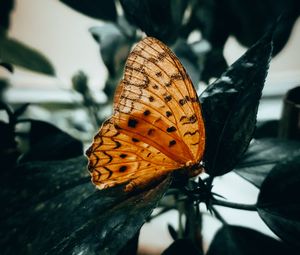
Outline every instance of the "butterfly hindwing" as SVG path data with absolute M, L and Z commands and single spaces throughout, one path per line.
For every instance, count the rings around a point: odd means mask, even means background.
M 126 190 L 130 190 L 133 186 L 137 185 L 141 186 L 145 182 L 158 179 L 167 173 L 179 167 L 179 165 L 155 148 L 141 141 L 134 137 L 130 137 L 119 132 L 115 127 L 110 118 L 103 125 L 94 139 L 94 142 L 87 152 L 89 159 L 89 170 L 92 175 L 92 182 L 101 189 L 111 187 L 120 184 L 127 183 Z

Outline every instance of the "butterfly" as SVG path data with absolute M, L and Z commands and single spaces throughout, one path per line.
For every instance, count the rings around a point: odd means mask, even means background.
M 93 183 L 100 189 L 104 189 L 118 185 L 124 184 L 124 190 L 128 192 L 138 189 L 143 189 L 160 180 L 176 170 L 182 170 L 189 176 L 197 176 L 202 170 L 201 163 L 205 146 L 205 129 L 198 97 L 190 78 L 179 60 L 169 48 L 157 39 L 151 37 L 147 37 L 136 44 L 126 61 L 123 78 L 118 85 L 114 96 L 113 109 L 113 115 L 103 123 L 92 144 L 86 153 L 89 159 L 88 168 L 91 174 Z

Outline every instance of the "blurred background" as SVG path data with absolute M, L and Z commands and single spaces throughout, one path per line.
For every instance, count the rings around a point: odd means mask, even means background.
M 258 114 L 258 121 L 276 120 L 280 119 L 284 95 L 288 90 L 300 84 L 300 33 L 299 4 L 293 1 L 224 1 L 216 7 L 218 1 L 152 1 L 136 1 L 139 5 L 131 1 L 99 1 L 95 3 L 87 1 L 30 0 L 18 0 L 12 1 L 0 0 L 1 20 L 0 60 L 13 64 L 14 70 L 13 74 L 4 68 L 0 68 L 1 92 L 2 99 L 14 107 L 30 102 L 25 115 L 33 119 L 46 120 L 83 141 L 87 147 L 102 120 L 110 114 L 113 91 L 122 74 L 124 62 L 132 46 L 147 33 L 160 39 L 169 45 L 176 53 L 182 61 L 200 93 L 206 85 L 217 77 L 246 51 L 275 22 L 276 18 L 283 13 L 284 18 L 275 37 L 275 55 L 271 62 Z M 165 223 L 178 224 L 178 212 L 172 211 L 147 224 L 142 228 L 140 240 L 140 250 L 146 254 L 156 254 L 172 242 Z M 216 179 L 214 191 L 221 194 L 231 201 L 250 203 L 255 203 L 258 190 L 235 174 L 231 173 Z M 221 208 L 220 210 L 228 222 L 255 228 L 271 236 L 275 236 L 255 213 Z M 204 213 L 204 242 L 208 244 L 221 223 Z M 177 35 L 164 27 L 172 27 L 174 22 L 179 25 Z M 166 12 L 166 19 L 155 19 Z M 146 20 L 144 23 L 140 21 L 142 16 Z M 170 6 L 176 5 L 170 12 Z M 94 11 L 103 7 L 103 11 Z M 136 12 L 126 10 L 126 6 L 130 9 Z M 173 13 L 176 6 L 177 13 Z

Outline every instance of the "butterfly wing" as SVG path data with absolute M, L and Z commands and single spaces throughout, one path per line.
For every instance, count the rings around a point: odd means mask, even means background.
M 125 191 L 129 191 L 137 186 L 141 187 L 146 186 L 151 182 L 159 179 L 164 176 L 172 170 L 179 168 L 179 164 L 172 160 L 155 148 L 133 137 L 120 133 L 113 123 L 111 118 L 104 123 L 99 132 L 94 138 L 94 142 L 87 152 L 89 159 L 89 163 L 88 168 L 91 173 L 93 183 L 101 189 L 111 187 L 120 184 L 127 183 Z
M 156 39 L 148 37 L 137 44 L 129 56 L 125 68 L 124 77 L 119 86 L 117 95 L 115 98 L 115 106 L 114 121 L 122 130 L 121 132 L 131 136 L 135 135 L 139 139 L 153 146 L 175 161 L 184 164 L 189 162 L 195 163 L 202 159 L 205 143 L 205 131 L 198 97 L 190 79 L 178 59 L 171 51 L 168 47 Z
M 202 158 L 205 144 L 204 126 L 200 106 L 196 92 L 189 77 L 180 62 L 167 46 L 155 39 L 148 37 L 138 43 L 129 56 L 125 67 L 124 76 L 116 90 L 114 101 L 114 114 L 109 120 L 105 122 L 96 136 L 92 145 L 87 152 L 89 159 L 89 169 L 92 175 L 93 182 L 101 189 L 125 183 L 127 192 L 136 186 L 143 187 L 156 180 L 177 169 L 199 163 Z

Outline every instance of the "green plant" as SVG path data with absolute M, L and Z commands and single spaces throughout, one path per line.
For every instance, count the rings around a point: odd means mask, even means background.
M 181 216 L 185 215 L 187 220 L 182 221 L 178 230 L 171 226 L 167 227 L 175 242 L 162 254 L 203 254 L 201 239 L 201 215 L 198 204 L 204 202 L 213 215 L 222 222 L 223 226 L 214 237 L 207 254 L 296 254 L 299 247 L 300 227 L 299 174 L 300 158 L 299 141 L 265 137 L 259 128 L 255 130 L 257 109 L 271 57 L 273 31 L 270 31 L 230 67 L 213 84 L 209 85 L 200 96 L 207 133 L 204 161 L 206 170 L 209 175 L 207 179 L 190 180 L 188 183 L 175 176 L 170 176 L 154 187 L 133 195 L 124 193 L 122 186 L 100 191 L 95 189 L 86 170 L 87 161 L 83 154 L 82 143 L 46 122 L 20 118 L 26 107 L 14 111 L 6 104 L 1 104 L 1 109 L 9 115 L 8 122 L 1 121 L 1 141 L 9 141 L 3 144 L 0 151 L 1 167 L 1 187 L 0 198 L 2 209 L 0 215 L 0 242 L 3 254 L 135 254 L 140 229 L 145 222 L 170 210 L 178 210 Z M 215 177 L 223 175 L 232 170 L 256 186 L 260 191 L 256 203 L 252 205 L 232 203 L 211 192 L 212 185 Z M 126 14 L 149 35 L 157 35 L 161 39 L 166 37 L 173 43 L 182 29 L 170 30 L 168 24 L 178 25 L 178 20 L 173 20 L 169 4 L 165 6 L 167 20 L 160 21 L 158 17 L 151 15 L 151 1 L 120 1 L 125 9 L 140 3 L 140 8 L 149 8 L 149 14 L 143 22 L 136 17 L 132 17 L 137 11 Z M 217 210 L 216 205 L 239 209 L 256 211 L 274 233 L 280 237 L 282 241 L 275 240 L 254 230 L 228 224 Z M 102 57 L 107 51 L 107 64 L 113 81 L 107 85 L 106 93 L 111 97 L 113 89 L 122 69 L 122 64 L 114 65 L 117 47 L 112 47 L 112 42 L 106 43 L 100 38 L 105 47 L 101 48 Z M 91 115 L 95 115 L 94 103 L 87 88 L 87 79 L 82 73 L 73 80 L 76 89 L 85 95 L 85 106 L 90 107 Z M 100 11 L 100 15 L 112 21 L 116 21 L 118 17 L 114 6 L 111 1 L 101 9 L 85 9 L 88 14 L 92 11 Z M 17 150 L 16 138 L 22 136 L 29 140 L 29 149 L 17 158 L 22 151 Z M 132 43 L 140 38 L 138 31 L 132 28 L 134 40 L 127 39 L 123 62 Z M 30 123 L 31 127 L 28 133 L 17 133 L 16 126 L 21 123 Z M 63 1 L 81 6 L 89 2 Z M 7 152 L 18 152 L 18 156 L 7 157 Z M 161 209 L 156 215 L 150 215 L 156 206 Z M 184 2 L 177 1 L 178 6 L 184 6 Z M 255 140 L 249 145 L 254 134 Z M 122 38 L 118 35 L 110 38 Z M 189 60 L 192 55 L 187 54 Z M 198 1 L 187 1 L 193 3 Z

